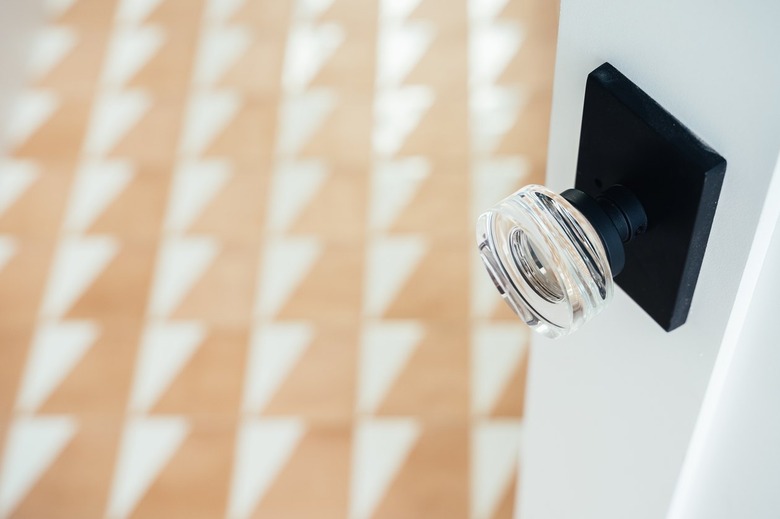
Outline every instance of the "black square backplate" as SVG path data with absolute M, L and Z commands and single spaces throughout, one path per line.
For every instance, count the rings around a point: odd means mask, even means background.
M 615 279 L 619 286 L 668 332 L 676 328 L 686 321 L 703 258 L 726 168 L 726 160 L 702 141 L 679 121 L 610 64 L 605 63 L 589 74 L 586 86 L 575 187 L 595 197 L 611 185 L 621 184 L 631 189 L 643 204 L 648 217 L 648 232 L 626 244 L 626 261 L 624 269 Z

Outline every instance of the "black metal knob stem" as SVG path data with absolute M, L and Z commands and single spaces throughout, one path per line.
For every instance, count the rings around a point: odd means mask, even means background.
M 645 232 L 648 224 L 646 212 L 638 198 L 627 187 L 620 185 L 613 185 L 594 198 L 582 191 L 575 189 L 570 189 L 563 192 L 561 196 L 568 201 L 587 218 L 600 237 L 606 251 L 613 277 L 617 276 L 622 270 L 625 264 L 625 255 L 624 244 Z

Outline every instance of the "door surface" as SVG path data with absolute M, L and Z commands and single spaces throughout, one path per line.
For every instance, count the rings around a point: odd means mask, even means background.
M 522 519 L 589 518 L 657 518 L 678 514 L 696 494 L 688 491 L 702 459 L 699 441 L 708 434 L 712 411 L 717 405 L 729 359 L 739 340 L 777 215 L 764 200 L 778 197 L 778 182 L 771 183 L 780 151 L 780 32 L 780 3 L 756 2 L 563 0 L 561 10 L 550 141 L 547 185 L 557 191 L 573 186 L 586 74 L 608 60 L 725 157 L 729 161 L 722 193 L 687 325 L 667 334 L 619 289 L 607 310 L 574 335 L 555 342 L 535 337 L 530 358 L 527 412 L 518 513 Z

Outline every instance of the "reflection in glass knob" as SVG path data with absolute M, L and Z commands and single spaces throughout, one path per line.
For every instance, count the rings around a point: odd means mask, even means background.
M 641 204 L 631 191 L 622 186 L 613 186 L 594 198 L 579 190 L 570 189 L 559 195 L 540 185 L 528 185 L 505 199 L 480 216 L 477 223 L 477 239 L 480 255 L 496 287 L 512 309 L 535 331 L 552 338 L 570 334 L 601 311 L 610 301 L 614 288 L 613 277 L 622 270 L 625 260 L 624 244 L 647 229 L 647 217 Z

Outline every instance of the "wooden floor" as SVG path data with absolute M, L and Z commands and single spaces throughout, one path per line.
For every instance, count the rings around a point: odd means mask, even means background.
M 522 421 L 527 332 L 502 304 L 475 254 L 473 227 L 476 214 L 523 184 L 541 181 L 544 172 L 558 2 L 529 0 L 53 0 L 30 61 L 30 78 L 9 127 L 10 147 L 0 171 L 0 518 L 318 518 L 479 519 L 512 517 Z

